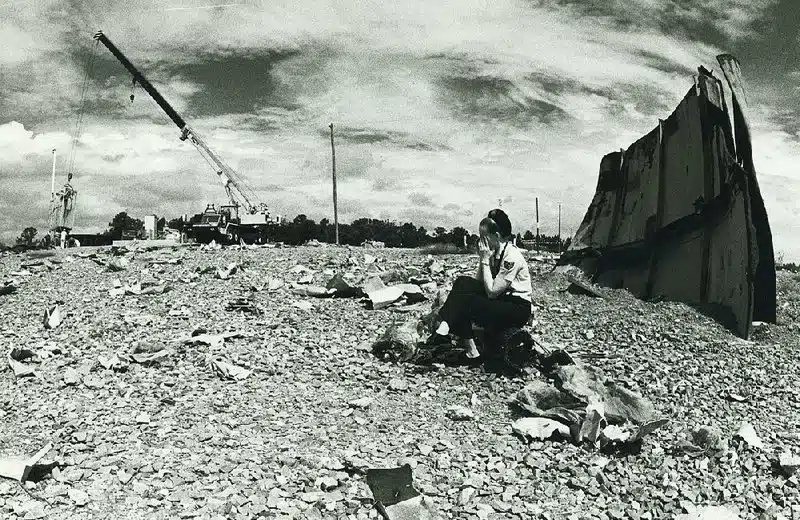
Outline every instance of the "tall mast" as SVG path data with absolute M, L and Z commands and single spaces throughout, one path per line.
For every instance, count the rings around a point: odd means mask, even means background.
M 52 151 L 52 160 L 53 158 L 52 164 L 51 187 L 51 203 L 55 198 L 55 186 L 56 164 L 56 150 L 55 147 Z

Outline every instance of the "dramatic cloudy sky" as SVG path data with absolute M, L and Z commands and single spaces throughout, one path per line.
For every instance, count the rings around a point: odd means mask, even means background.
M 193 3 L 182 0 L 6 0 L 0 7 L 0 239 L 12 240 L 26 224 L 45 229 L 52 147 L 59 150 L 58 174 L 64 177 L 88 62 L 96 52 L 87 90 L 83 128 L 74 159 L 74 187 L 80 192 L 76 228 L 101 229 L 117 211 L 172 216 L 200 211 L 206 203 L 225 199 L 214 174 L 142 90 L 130 104 L 130 77 L 103 46 L 94 50 L 92 32 L 102 28 L 223 158 L 242 174 L 276 214 L 332 217 L 328 123 L 336 124 L 341 219 L 346 222 L 363 215 L 433 225 L 475 227 L 476 220 L 500 200 L 520 229 L 534 228 L 534 198 L 539 196 L 543 231 L 556 231 L 557 203 L 562 202 L 565 234 L 574 231 L 592 197 L 601 155 L 626 146 L 668 116 L 689 88 L 698 64 L 717 70 L 715 54 L 729 51 L 741 60 L 751 105 L 756 165 L 775 237 L 776 249 L 799 260 L 800 181 L 800 49 L 797 0 L 339 0 L 203 0 Z

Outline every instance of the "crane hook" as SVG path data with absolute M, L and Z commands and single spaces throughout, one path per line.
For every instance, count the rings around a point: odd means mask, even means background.
M 130 102 L 132 103 L 134 100 L 135 96 L 134 92 L 136 85 L 136 79 L 135 76 L 132 80 L 132 88 L 130 96 Z

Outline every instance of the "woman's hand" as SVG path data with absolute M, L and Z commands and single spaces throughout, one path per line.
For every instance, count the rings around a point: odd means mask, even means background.
M 479 257 L 481 261 L 488 261 L 491 253 L 491 250 L 489 246 L 488 239 L 485 237 L 481 237 L 478 244 L 478 251 Z

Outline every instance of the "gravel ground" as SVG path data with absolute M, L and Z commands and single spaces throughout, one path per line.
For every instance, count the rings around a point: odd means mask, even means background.
M 46 458 L 63 463 L 39 483 L 0 480 L 0 518 L 351 518 L 377 518 L 361 469 L 411 464 L 416 488 L 434 499 L 442 518 L 672 518 L 703 505 L 723 505 L 745 518 L 800 518 L 798 480 L 773 468 L 779 453 L 800 449 L 800 389 L 796 358 L 800 344 L 800 275 L 778 273 L 779 324 L 758 327 L 750 341 L 741 340 L 682 303 L 643 303 L 624 291 L 614 291 L 608 300 L 570 294 L 564 277 L 532 260 L 539 338 L 560 345 L 649 399 L 672 422 L 646 439 L 641 454 L 616 458 L 564 442 L 525 442 L 512 434 L 510 424 L 518 415 L 507 403 L 525 382 L 465 367 L 422 367 L 378 361 L 368 349 L 389 322 L 408 318 L 395 310 L 369 310 L 357 299 L 315 299 L 293 295 L 288 289 L 250 291 L 277 278 L 289 284 L 300 276 L 288 272 L 299 263 L 315 272 L 314 282 L 323 286 L 333 272 L 362 273 L 410 265 L 421 267 L 427 258 L 415 251 L 342 248 L 227 249 L 219 251 L 184 248 L 136 252 L 125 271 L 112 272 L 92 259 L 63 254 L 26 268 L 31 274 L 20 274 L 23 264 L 40 262 L 19 254 L 0 257 L 0 278 L 19 281 L 17 293 L 0 297 L 2 347 L 34 350 L 37 376 L 16 378 L 11 370 L 0 372 L 0 456 L 31 455 L 51 441 L 55 447 Z M 723 456 L 688 456 L 675 449 L 700 426 L 717 428 L 731 447 Z M 124 363 L 124 370 L 106 370 L 99 361 L 114 354 L 125 360 L 134 347 L 165 346 L 170 354 L 153 364 Z M 172 289 L 163 294 L 110 296 L 115 280 L 165 282 Z M 209 366 L 209 357 L 219 357 L 253 372 L 243 381 L 222 380 Z M 445 272 L 433 278 L 442 286 L 462 269 L 473 272 L 474 257 L 442 256 Z M 199 327 L 211 333 L 236 332 L 221 345 L 188 345 L 182 341 Z M 233 262 L 244 266 L 227 281 L 206 272 L 192 281 L 188 273 Z M 761 450 L 733 438 L 743 420 L 752 424 L 765 445 Z M 55 330 L 42 327 L 43 311 L 58 300 L 66 318 Z M 475 420 L 454 422 L 445 415 L 451 405 L 471 406 Z M 225 309 L 230 300 L 250 297 L 261 315 Z M 349 405 L 351 401 L 366 397 L 373 399 L 365 409 Z M 364 253 L 378 257 L 377 263 L 363 266 Z M 111 259 L 108 249 L 96 251 L 100 261 Z M 303 300 L 313 305 L 309 311 L 293 305 Z

